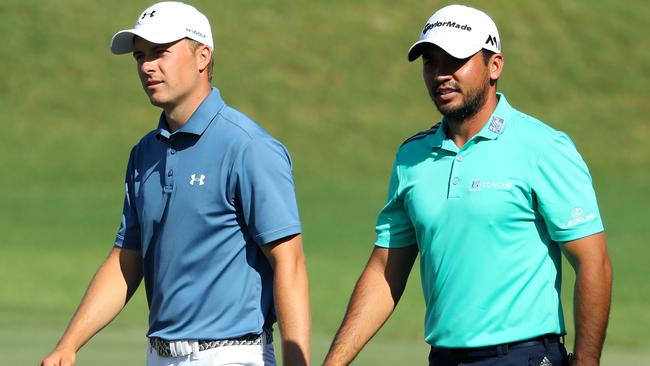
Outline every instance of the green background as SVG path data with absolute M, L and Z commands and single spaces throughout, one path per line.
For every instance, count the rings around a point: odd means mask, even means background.
M 137 79 L 133 58 L 111 56 L 107 44 L 115 31 L 129 27 L 150 1 L 4 0 L 0 4 L 0 143 L 0 232 L 0 352 L 6 365 L 34 365 L 53 348 L 79 301 L 91 276 L 111 248 L 121 212 L 124 172 L 130 147 L 155 126 L 160 111 L 149 105 Z M 394 151 L 404 139 L 440 120 L 422 84 L 419 62 L 406 63 L 406 51 L 432 12 L 447 2 L 370 0 L 292 1 L 193 1 L 211 20 L 216 45 L 215 82 L 228 103 L 251 116 L 287 145 L 292 155 L 311 283 L 314 326 L 313 363 L 320 363 L 343 315 L 351 291 L 372 247 L 375 215 L 383 204 Z M 498 87 L 514 106 L 570 134 L 591 169 L 605 223 L 615 274 L 612 312 L 603 363 L 607 365 L 638 365 L 650 363 L 650 287 L 648 283 L 650 156 L 650 49 L 647 34 L 650 6 L 644 1 L 467 1 L 491 14 L 500 29 L 506 66 Z M 393 316 L 357 359 L 357 365 L 404 365 L 425 363 L 427 349 L 422 340 L 423 302 L 417 272 L 412 273 L 405 295 Z M 123 312 L 79 353 L 78 365 L 143 365 L 146 340 L 146 302 L 141 290 Z M 565 310 L 570 314 L 572 271 L 567 268 L 564 288 Z

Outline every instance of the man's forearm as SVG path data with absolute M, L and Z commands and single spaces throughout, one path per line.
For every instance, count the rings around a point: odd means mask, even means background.
M 301 365 L 308 365 L 310 359 L 311 325 L 311 316 L 307 273 L 304 259 L 301 255 L 294 263 L 284 263 L 276 265 L 274 280 L 274 289 L 276 309 L 282 341 L 283 359 L 283 364 L 288 366 Z
M 350 364 L 366 344 L 387 320 L 395 307 L 395 303 L 391 296 L 390 289 L 383 278 L 383 274 L 366 270 L 359 280 L 351 297 L 345 317 L 333 341 L 324 363 L 325 366 L 346 365 Z
M 612 277 L 611 266 L 608 259 L 601 265 L 582 265 L 578 270 L 576 276 L 574 304 L 576 336 L 575 336 L 574 365 L 599 365 L 601 353 L 606 331 L 610 309 Z
M 337 333 L 323 364 L 329 366 L 347 365 L 351 363 L 365 345 L 381 327 L 389 317 L 397 304 L 407 283 L 408 277 L 417 254 L 417 246 L 397 249 L 375 248 L 363 272 L 356 285 L 352 295 L 342 324 Z
M 122 309 L 141 281 L 142 276 L 139 261 L 139 252 L 126 253 L 117 249 L 113 249 L 106 260 L 98 270 L 91 281 L 87 290 L 66 330 L 52 353 L 43 361 L 42 365 L 58 364 L 50 360 L 62 357 L 69 357 L 76 352 L 94 335 L 109 323 Z
M 289 366 L 297 366 L 308 365 L 310 360 L 311 324 L 311 316 L 308 283 L 308 278 L 302 246 L 302 240 L 300 235 L 293 235 L 263 246 L 262 250 L 272 266 L 274 273 L 274 294 L 275 308 L 282 338 L 283 364 Z

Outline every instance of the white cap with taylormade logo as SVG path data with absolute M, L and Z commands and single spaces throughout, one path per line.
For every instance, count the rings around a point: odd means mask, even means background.
M 483 48 L 497 53 L 501 53 L 501 42 L 496 25 L 488 15 L 481 11 L 473 8 L 461 5 L 449 5 L 437 11 L 429 18 L 420 35 L 419 40 L 412 45 L 408 53 L 408 61 L 415 61 L 422 53 L 422 44 L 428 43 L 437 45 L 453 57 L 460 59 L 468 58 Z
M 134 36 L 138 36 L 150 42 L 157 44 L 163 44 L 173 42 L 187 37 L 213 48 L 213 38 L 208 18 L 192 6 L 179 2 L 158 2 L 145 10 L 138 18 L 133 29 L 129 29 L 118 32 L 112 37 L 110 47 L 113 54 L 125 54 L 133 51 Z

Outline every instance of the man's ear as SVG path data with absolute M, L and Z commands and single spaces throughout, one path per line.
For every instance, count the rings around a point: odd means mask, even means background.
M 213 52 L 211 48 L 206 45 L 200 45 L 197 49 L 195 53 L 197 58 L 197 62 L 200 73 L 207 69 L 211 61 Z
M 498 80 L 503 69 L 504 65 L 504 59 L 502 53 L 496 53 L 491 56 L 487 66 L 488 66 L 489 70 L 489 75 L 491 80 Z

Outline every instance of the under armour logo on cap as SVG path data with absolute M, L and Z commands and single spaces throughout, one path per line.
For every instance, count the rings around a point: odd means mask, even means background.
M 154 10 L 148 13 L 145 11 L 140 19 L 145 19 L 146 16 L 153 17 L 156 12 L 156 10 Z

